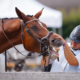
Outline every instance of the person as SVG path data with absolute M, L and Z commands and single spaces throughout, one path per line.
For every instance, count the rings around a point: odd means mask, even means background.
M 45 63 L 46 68 L 49 67 L 50 66 L 50 68 L 52 69 L 49 69 L 51 73 L 52 72 L 80 72 L 80 25 L 79 25 L 77 26 L 73 29 L 73 30 L 70 35 L 71 42 L 70 43 L 66 43 L 66 41 L 59 35 L 55 33 L 55 37 L 56 35 L 58 39 L 59 37 L 62 41 L 63 43 L 63 47 L 62 45 L 59 49 L 58 55 L 59 53 L 59 62 L 57 59 L 53 60 L 50 59 L 49 58 L 49 56 L 48 56 L 44 59 L 46 59 L 46 64 L 43 60 L 43 56 L 41 59 L 41 66 L 44 66 Z M 49 59 L 49 61 L 50 62 L 48 63 L 48 58 Z M 51 67 L 50 64 L 52 64 L 52 65 Z M 49 65 L 48 67 L 48 64 L 49 64 Z

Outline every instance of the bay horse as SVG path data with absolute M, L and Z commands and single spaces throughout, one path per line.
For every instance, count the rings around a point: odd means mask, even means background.
M 50 33 L 47 29 L 46 25 L 42 22 L 39 20 L 40 15 L 41 16 L 43 9 L 36 13 L 34 16 L 28 15 L 27 16 L 21 11 L 16 7 L 15 10 L 19 18 L 10 19 L 6 19 L 0 20 L 0 53 L 1 53 L 12 47 L 14 47 L 10 44 L 12 43 L 14 46 L 20 44 L 23 44 L 25 49 L 28 51 L 30 51 L 40 53 L 40 42 L 42 42 L 41 40 L 42 38 L 45 42 L 45 38 L 49 44 L 50 47 L 56 46 L 58 47 L 62 45 L 62 41 L 61 40 L 56 38 L 57 37 L 55 37 L 53 32 Z M 23 28 L 22 31 L 21 33 L 21 28 Z M 33 38 L 34 36 L 36 39 L 36 40 Z M 22 19 L 22 23 L 21 21 Z M 22 37 L 21 35 L 22 33 Z M 7 35 L 7 39 L 6 37 Z M 28 33 L 29 32 L 31 33 Z M 58 43 L 57 41 L 58 40 Z

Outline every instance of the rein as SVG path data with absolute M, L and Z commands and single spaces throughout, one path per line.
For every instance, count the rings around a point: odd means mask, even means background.
M 3 23 L 3 19 L 1 19 L 1 24 L 2 22 L 1 26 L 3 33 L 9 42 L 12 46 L 12 48 L 13 46 L 15 50 L 22 55 L 25 56 L 25 55 L 20 52 L 11 42 L 7 36 L 4 30 Z
M 40 21 L 38 19 L 34 19 L 26 22 L 26 23 L 23 22 L 23 20 L 21 20 L 21 35 L 22 35 L 23 46 L 24 45 L 24 40 L 23 40 L 23 26 L 26 31 L 28 33 L 28 35 L 30 35 L 34 39 L 40 43 L 40 55 L 42 55 L 43 56 L 43 60 L 45 60 L 45 57 L 48 56 L 52 53 L 50 52 L 50 48 L 49 48 L 49 37 L 50 37 L 50 35 L 54 32 L 51 31 L 47 34 L 47 36 L 43 37 L 40 39 L 34 36 L 30 30 L 26 26 L 29 22 L 32 22 L 32 21 Z M 4 28 L 3 28 L 3 19 L 1 19 L 2 25 L 1 25 L 2 30 L 6 38 L 7 38 L 7 39 L 10 43 L 12 45 L 12 47 L 14 47 L 17 52 L 19 52 L 21 55 L 26 56 L 19 51 L 11 42 L 7 36 L 4 30 Z M 45 62 L 46 62 L 46 61 Z M 45 66 L 45 65 L 44 66 Z

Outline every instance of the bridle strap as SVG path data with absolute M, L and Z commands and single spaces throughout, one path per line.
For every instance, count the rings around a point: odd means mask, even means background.
M 3 33 L 5 36 L 7 40 L 8 40 L 12 47 L 14 47 L 16 51 L 20 53 L 21 55 L 26 56 L 20 52 L 11 42 L 7 36 L 4 30 L 3 25 L 3 19 L 1 19 L 2 25 L 1 26 Z
M 24 26 L 25 26 L 30 22 L 35 21 L 39 21 L 39 19 L 32 19 L 34 20 L 30 20 L 26 22 Z
M 34 36 L 32 33 L 26 26 L 29 22 L 35 21 L 39 21 L 39 19 L 34 19 L 29 21 L 28 20 L 25 24 L 22 19 L 21 22 L 22 25 L 21 26 L 22 31 L 21 29 L 22 39 L 23 37 L 23 25 L 25 29 L 28 34 L 29 35 L 34 39 L 40 43 L 43 44 L 45 43 L 41 42 L 45 39 L 48 41 L 49 36 L 54 32 L 52 31 L 50 31 L 47 36 L 44 37 L 40 39 Z
M 26 26 L 29 22 L 36 21 L 40 21 L 38 19 L 34 19 L 29 21 L 28 20 L 25 24 L 22 19 L 21 22 L 22 25 L 21 26 L 22 31 L 21 29 L 22 39 L 23 37 L 23 25 L 25 29 L 28 34 L 29 35 L 34 39 L 40 43 L 44 44 L 41 40 L 35 37 L 32 33 Z M 23 41 L 23 43 L 24 43 L 24 42 Z
M 48 53 L 49 47 L 49 39 L 50 35 L 54 32 L 50 31 L 47 35 L 48 36 L 43 37 L 40 39 L 34 36 L 32 33 L 26 26 L 29 22 L 36 21 L 40 21 L 38 19 L 34 19 L 29 21 L 28 20 L 25 24 L 22 19 L 21 22 L 21 31 L 23 43 L 24 45 L 23 35 L 23 26 L 24 28 L 28 34 L 29 35 L 34 39 L 40 43 L 40 51 L 41 55 L 42 55 L 45 57 L 49 55 L 44 53 Z M 24 47 L 25 47 L 26 46 L 24 46 Z
M 47 45 L 48 44 L 49 45 L 49 39 L 50 35 L 54 32 L 52 31 L 51 31 L 47 34 L 48 35 L 42 38 L 41 37 L 41 41 L 45 40 L 48 41 Z

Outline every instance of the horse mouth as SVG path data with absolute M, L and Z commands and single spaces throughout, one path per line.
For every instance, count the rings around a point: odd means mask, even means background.
M 50 47 L 50 50 L 52 54 L 55 58 L 59 57 L 59 52 L 58 54 L 59 48 L 56 48 Z
M 53 39 L 49 42 L 51 42 L 50 45 L 50 50 L 52 54 L 52 56 L 57 57 L 55 58 L 59 57 L 59 53 L 58 52 L 61 45 L 62 47 L 63 43 L 60 39 L 54 39 L 56 40 Z

